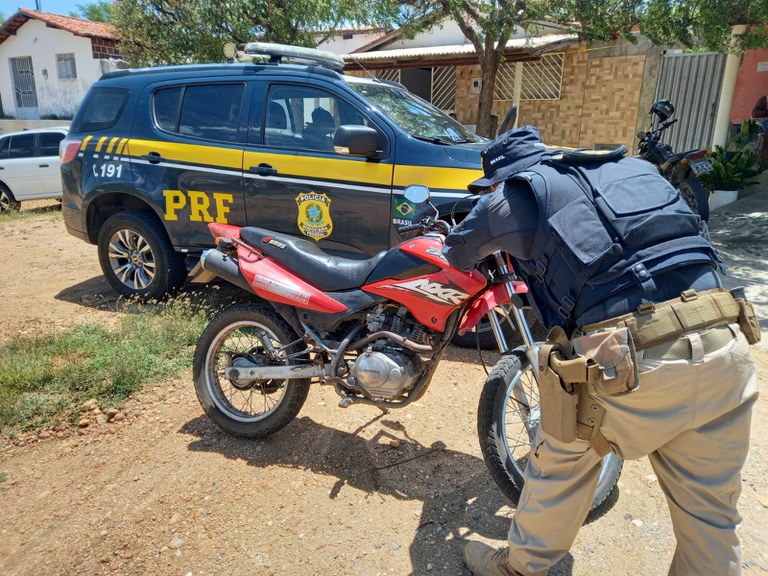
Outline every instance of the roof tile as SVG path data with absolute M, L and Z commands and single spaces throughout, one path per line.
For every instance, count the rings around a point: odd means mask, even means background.
M 119 40 L 119 36 L 115 27 L 110 24 L 81 19 L 75 17 L 40 11 L 23 8 L 19 8 L 19 13 L 34 19 L 39 20 L 53 27 L 67 31 L 78 36 L 103 38 L 115 40 Z

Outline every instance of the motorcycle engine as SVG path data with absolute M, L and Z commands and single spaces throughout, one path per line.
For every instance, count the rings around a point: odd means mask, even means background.
M 420 359 L 416 356 L 409 356 L 404 353 L 391 350 L 383 351 L 376 351 L 370 350 L 364 352 L 357 358 L 351 371 L 356 385 L 363 389 L 374 399 L 383 399 L 387 400 L 399 398 L 417 382 L 420 373 L 419 369 Z
M 391 400 L 400 398 L 416 384 L 421 374 L 421 358 L 414 352 L 386 338 L 382 338 L 360 354 L 355 360 L 350 370 L 350 384 L 362 389 L 374 400 Z M 404 307 L 381 307 L 376 311 L 369 314 L 367 320 L 369 331 L 374 332 L 386 330 L 420 343 L 429 341 L 428 331 L 414 320 Z

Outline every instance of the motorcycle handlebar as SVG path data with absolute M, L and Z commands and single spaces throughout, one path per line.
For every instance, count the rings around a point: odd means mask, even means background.
M 450 233 L 451 229 L 450 225 L 445 221 L 433 219 L 425 220 L 418 223 L 398 227 L 398 232 L 401 234 L 419 230 L 422 233 L 428 232 L 434 230 L 441 234 L 446 235 Z
M 398 232 L 402 234 L 405 233 L 413 231 L 420 230 L 423 228 L 423 224 L 417 223 L 419 224 L 415 224 L 402 226 L 398 228 Z

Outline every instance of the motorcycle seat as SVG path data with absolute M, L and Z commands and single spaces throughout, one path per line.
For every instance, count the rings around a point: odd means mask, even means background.
M 372 257 L 364 259 L 345 258 L 331 255 L 319 248 L 315 242 L 257 227 L 243 227 L 240 232 L 241 239 L 282 264 L 311 284 L 324 291 L 333 292 L 358 288 L 363 285 L 370 274 L 385 255 L 385 250 Z

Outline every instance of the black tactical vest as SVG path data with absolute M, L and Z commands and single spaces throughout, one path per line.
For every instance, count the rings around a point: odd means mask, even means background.
M 526 181 L 534 192 L 538 205 L 540 217 L 530 261 L 518 262 L 519 271 L 528 284 L 537 307 L 546 326 L 561 325 L 569 331 L 580 325 L 579 316 L 608 297 L 628 288 L 642 290 L 643 298 L 654 302 L 655 280 L 666 271 L 685 266 L 707 264 L 719 269 L 720 259 L 707 237 L 706 225 L 691 211 L 675 189 L 659 175 L 656 168 L 644 160 L 623 157 L 624 147 L 611 153 L 599 155 L 581 152 L 559 152 L 546 154 L 539 163 L 511 177 Z

